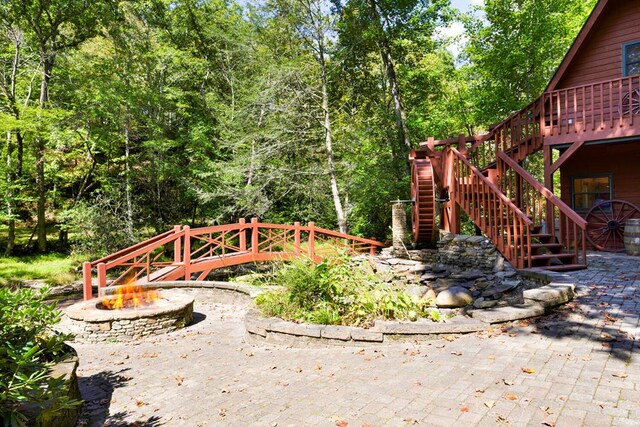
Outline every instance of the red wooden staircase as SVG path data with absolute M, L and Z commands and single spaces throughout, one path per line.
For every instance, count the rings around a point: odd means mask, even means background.
M 442 204 L 442 225 L 446 228 L 455 229 L 456 208 L 461 207 L 477 227 L 492 241 L 507 260 L 519 269 L 539 267 L 550 270 L 565 271 L 586 268 L 586 221 L 523 168 L 520 163 L 532 154 L 541 151 L 544 147 L 543 129 L 547 121 L 553 122 L 544 111 L 545 97 L 541 98 L 492 128 L 488 134 L 480 137 L 435 142 L 431 140 L 412 153 L 413 162 L 429 159 L 435 170 L 434 176 L 439 177 L 438 186 L 441 191 L 448 193 L 449 200 Z M 419 204 L 414 204 L 416 210 L 420 209 Z

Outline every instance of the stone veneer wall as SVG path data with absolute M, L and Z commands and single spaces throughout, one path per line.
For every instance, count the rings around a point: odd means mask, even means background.
M 136 340 L 146 336 L 153 335 L 162 334 L 182 328 L 188 325 L 192 322 L 193 314 L 193 302 L 179 310 L 173 311 L 156 316 L 131 319 L 125 319 L 98 321 L 94 322 L 85 320 L 82 321 L 70 319 L 73 324 L 72 331 L 75 335 L 77 341 L 92 343 L 102 342 L 111 340 L 124 341 Z
M 472 236 L 452 234 L 441 230 L 438 245 L 438 250 L 435 256 L 437 262 L 441 264 L 454 266 L 464 269 L 478 269 L 484 272 L 494 272 L 503 271 L 508 264 L 500 253 L 488 238 L 481 236 Z

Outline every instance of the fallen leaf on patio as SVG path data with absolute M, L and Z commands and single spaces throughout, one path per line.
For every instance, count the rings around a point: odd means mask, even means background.
M 348 422 L 344 420 L 337 420 L 335 423 L 336 426 L 341 427 L 346 427 L 348 426 Z
M 224 394 L 230 393 L 228 392 L 230 391 L 226 388 L 222 388 L 224 389 L 221 389 L 221 393 Z
M 555 423 L 551 422 L 544 422 L 540 425 L 544 426 L 549 427 L 555 427 Z
M 467 413 L 470 411 L 468 407 L 463 407 L 459 409 L 461 410 L 459 411 Z
M 488 359 L 493 360 L 497 359 L 496 358 L 496 356 L 494 355 L 490 355 L 489 354 Z
M 541 406 L 539 409 L 544 412 L 545 415 L 549 415 L 551 412 L 550 413 L 550 408 L 547 406 Z
M 270 369 L 272 370 L 276 370 L 277 368 L 277 366 L 271 366 Z
M 488 401 L 484 402 L 484 405 L 490 409 L 494 407 L 496 402 L 492 400 L 490 401 Z
M 523 373 L 531 374 L 535 373 L 535 370 L 531 368 L 523 368 L 521 369 Z
M 181 376 L 175 376 L 175 380 L 177 381 L 178 386 L 182 385 L 183 382 L 185 378 Z
M 219 416 L 222 418 L 224 418 L 226 415 L 226 409 L 222 408 L 221 407 L 218 411 Z
M 252 352 L 249 352 L 245 354 L 247 355 L 245 356 L 252 357 L 254 356 L 254 353 Z
M 152 353 L 144 352 L 141 357 L 146 358 L 156 358 L 158 357 L 158 353 Z
M 629 375 L 624 372 L 618 372 L 611 374 L 615 377 L 620 378 L 627 378 L 628 376 Z
M 506 393 L 502 396 L 507 400 L 513 401 L 518 400 L 518 397 L 515 395 L 511 393 Z
M 184 359 L 185 359 L 189 356 L 186 354 L 182 354 L 180 357 Z
M 614 339 L 611 335 L 606 333 L 602 333 L 600 336 L 601 338 L 605 340 L 610 341 Z
M 118 362 L 114 362 L 113 365 L 122 365 L 125 363 L 121 361 L 116 361 Z
M 422 386 L 422 382 L 418 381 L 414 381 L 414 385 L 418 386 Z
M 359 354 L 361 355 L 365 353 L 365 349 L 363 348 L 362 348 L 357 352 L 354 354 Z
M 274 384 L 279 385 L 283 387 L 288 387 L 289 385 L 289 383 L 288 382 L 284 382 L 278 381 Z
M 143 401 L 137 401 L 136 404 L 137 407 L 141 407 L 149 404 Z
M 322 366 L 320 365 L 315 365 L 314 369 L 318 371 L 322 370 Z
M 515 383 L 511 380 L 503 379 L 503 383 L 508 386 L 510 386 L 514 384 Z
M 299 367 L 295 369 L 296 374 L 297 373 L 301 373 L 302 372 L 302 368 L 299 368 Z
M 409 424 L 411 425 L 415 425 L 419 424 L 419 421 L 415 419 L 409 418 L 408 417 L 403 419 L 404 422 Z
M 605 322 L 614 323 L 619 319 L 607 313 L 606 315 L 605 313 Z
M 461 352 L 457 351 L 452 351 L 451 354 L 457 356 L 461 356 L 462 354 Z

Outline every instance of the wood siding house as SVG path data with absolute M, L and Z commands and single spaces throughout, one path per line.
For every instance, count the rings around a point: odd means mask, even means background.
M 529 105 L 491 128 L 487 135 L 440 141 L 429 140 L 412 153 L 413 232 L 416 242 L 426 242 L 434 237 L 438 226 L 452 232 L 459 232 L 460 211 L 465 211 L 481 232 L 491 238 L 501 252 L 518 268 L 540 267 L 555 270 L 568 270 L 586 267 L 586 249 L 622 251 L 625 222 L 632 218 L 640 218 L 640 84 L 640 1 L 600 0 L 542 95 Z M 544 182 L 539 182 L 521 166 L 527 157 L 541 151 L 544 156 Z M 554 194 L 554 174 L 560 175 L 559 194 Z

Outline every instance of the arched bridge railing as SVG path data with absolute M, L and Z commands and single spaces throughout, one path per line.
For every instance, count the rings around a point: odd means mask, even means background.
M 284 261 L 305 256 L 318 262 L 327 256 L 343 251 L 353 254 L 364 253 L 374 253 L 385 245 L 375 240 L 362 238 L 317 227 L 312 222 L 305 226 L 297 222 L 293 225 L 265 224 L 254 218 L 249 224 L 242 218 L 239 223 L 198 228 L 176 226 L 171 230 L 95 261 L 83 263 L 84 300 L 93 298 L 92 286 L 94 270 L 97 274 L 98 294 L 107 286 L 126 284 L 183 280 L 204 281 L 211 271 L 219 268 L 255 262 Z

